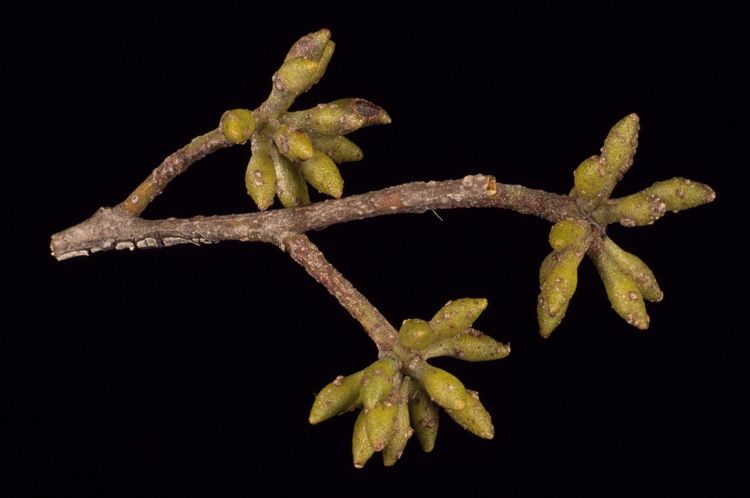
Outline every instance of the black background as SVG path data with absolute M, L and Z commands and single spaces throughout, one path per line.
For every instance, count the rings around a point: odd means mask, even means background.
M 5 260 L 13 296 L 6 304 L 11 318 L 3 333 L 7 443 L 1 444 L 11 459 L 0 493 L 9 496 L 127 496 L 305 494 L 380 496 L 435 492 L 501 496 L 745 495 L 747 364 L 745 210 L 746 184 L 738 175 L 747 169 L 747 31 L 737 12 L 681 7 L 658 13 L 617 3 L 594 9 L 538 3 L 491 12 L 463 4 L 414 12 L 379 3 L 336 8 L 225 2 L 212 6 L 157 9 L 134 3 L 127 7 L 44 9 L 16 18 L 23 33 L 6 43 L 17 91 L 9 93 L 11 106 L 21 105 L 14 146 L 22 152 L 9 167 L 26 174 L 5 184 L 15 201 L 6 212 L 21 258 Z M 584 263 L 568 317 L 548 341 L 537 336 L 535 318 L 538 264 L 548 252 L 548 222 L 510 212 L 479 209 L 387 217 L 336 226 L 309 235 L 328 257 L 395 325 L 410 317 L 429 318 L 447 299 L 485 295 L 491 304 L 476 326 L 514 347 L 509 359 L 486 364 L 437 361 L 479 392 L 497 427 L 493 442 L 472 437 L 444 416 L 435 452 L 425 455 L 412 440 L 397 467 L 384 470 L 377 454 L 363 471 L 350 466 L 351 414 L 312 427 L 305 420 L 315 392 L 337 375 L 357 371 L 375 359 L 375 350 L 357 323 L 281 251 L 266 245 L 237 243 L 103 254 L 57 263 L 48 254 L 48 236 L 125 197 L 164 156 L 215 125 L 223 109 L 255 106 L 267 96 L 272 74 L 297 37 L 326 25 L 338 46 L 326 77 L 296 103 L 297 109 L 349 95 L 367 98 L 389 110 L 394 123 L 352 135 L 365 151 L 365 161 L 342 166 L 348 195 L 409 181 L 457 178 L 473 173 L 495 174 L 500 181 L 567 193 L 575 165 L 598 150 L 609 127 L 630 111 L 640 114 L 642 126 L 637 161 L 615 192 L 623 195 L 676 175 L 714 185 L 719 198 L 712 205 L 666 217 L 650 227 L 609 229 L 614 239 L 653 267 L 667 298 L 650 307 L 652 329 L 639 333 L 614 315 L 591 263 Z M 242 180 L 248 152 L 236 146 L 202 161 L 172 183 L 144 215 L 155 218 L 252 211 Z

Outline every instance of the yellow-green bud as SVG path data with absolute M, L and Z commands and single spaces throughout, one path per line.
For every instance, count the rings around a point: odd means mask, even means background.
M 279 69 L 273 76 L 274 87 L 281 91 L 296 95 L 306 92 L 309 88 L 319 80 L 319 67 L 318 62 L 301 57 L 295 57 L 285 61 Z
M 354 424 L 352 440 L 352 447 L 353 461 L 355 468 L 362 468 L 371 457 L 375 451 L 370 444 L 367 434 L 366 427 L 366 422 L 365 411 L 363 408 L 360 412 Z
M 324 153 L 318 150 L 314 150 L 312 157 L 300 163 L 300 170 L 307 182 L 320 192 L 335 198 L 340 198 L 343 192 L 344 181 L 335 163 Z
M 624 272 L 616 262 L 607 252 L 601 250 L 592 253 L 592 259 L 604 284 L 608 298 L 614 310 L 629 324 L 639 329 L 644 330 L 648 328 L 650 320 L 646 310 L 642 295 L 634 279 Z
M 561 253 L 560 251 L 553 251 L 547 255 L 540 265 L 539 278 L 539 282 L 540 288 L 548 278 L 550 272 L 555 266 L 559 260 Z
M 388 358 L 384 358 L 373 363 L 365 369 L 364 374 L 361 381 L 360 396 L 366 408 L 371 408 L 384 399 L 392 390 L 398 379 L 398 372 L 397 367 L 394 361 Z
M 603 249 L 606 253 L 620 268 L 624 272 L 634 280 L 645 299 L 653 302 L 657 302 L 663 300 L 663 293 L 659 287 L 655 277 L 653 273 L 647 265 L 638 257 L 630 253 L 625 251 L 618 246 L 609 238 L 605 237 L 603 240 Z
M 616 123 L 610 131 L 605 140 L 604 145 L 601 151 L 601 157 L 605 162 L 610 173 L 615 180 L 606 195 L 607 198 L 615 184 L 628 170 L 631 167 L 638 143 L 639 123 L 639 117 L 635 114 L 630 114 Z
M 466 406 L 461 410 L 455 410 L 447 409 L 446 411 L 456 422 L 467 430 L 480 437 L 486 439 L 492 439 L 494 436 L 494 429 L 490 415 L 480 402 L 478 394 L 473 391 L 467 391 L 466 402 Z
M 461 410 L 466 406 L 466 398 L 468 395 L 464 386 L 456 377 L 442 369 L 423 363 L 422 363 L 417 373 L 418 378 L 433 401 L 439 405 L 446 409 Z
M 475 321 L 487 306 L 487 300 L 484 298 L 463 298 L 448 302 L 438 311 L 430 321 L 430 325 L 434 331 L 438 339 L 452 336 L 464 331 L 471 327 Z
M 220 122 L 221 129 L 226 139 L 235 144 L 241 144 L 246 142 L 253 134 L 255 130 L 255 120 L 252 111 L 245 109 L 234 109 L 225 112 L 222 116 Z
M 437 343 L 430 346 L 425 349 L 421 356 L 426 359 L 441 356 L 447 356 L 471 362 L 486 361 L 497 360 L 506 357 L 510 354 L 510 347 L 497 341 L 490 337 L 474 329 L 471 329 L 458 335 L 444 339 Z
M 366 100 L 357 98 L 350 98 L 337 100 L 327 104 L 319 104 L 315 108 L 289 113 L 283 119 L 293 125 L 321 135 L 332 136 L 344 135 L 364 127 L 377 124 L 389 124 L 391 120 L 387 113 L 380 107 Z
M 408 319 L 403 322 L 399 332 L 399 343 L 406 348 L 414 350 L 420 350 L 426 347 L 434 341 L 435 335 L 429 323 L 423 320 L 417 319 Z
M 649 225 L 653 223 L 665 214 L 667 207 L 666 203 L 658 196 L 651 194 L 645 190 L 619 199 L 614 199 L 604 204 L 593 213 L 593 217 L 601 224 L 605 224 L 617 222 L 626 227 Z
M 312 424 L 317 424 L 334 416 L 350 410 L 356 405 L 359 398 L 359 390 L 361 381 L 363 374 L 363 370 L 354 374 L 347 376 L 338 376 L 334 381 L 323 388 L 316 397 L 309 416 L 309 422 Z
M 274 161 L 274 167 L 276 175 L 276 192 L 283 206 L 287 208 L 305 205 L 310 203 L 309 195 L 305 181 L 297 165 L 293 163 L 275 150 L 272 150 L 272 157 Z
M 615 124 L 605 139 L 601 155 L 592 157 L 584 161 L 574 172 L 574 188 L 571 194 L 579 198 L 585 210 L 590 211 L 597 207 L 601 202 L 608 198 L 617 183 L 631 166 L 636 149 L 639 127 L 639 120 L 637 114 L 630 114 Z
M 431 452 L 434 448 L 436 438 L 439 426 L 439 413 L 438 406 L 432 401 L 427 393 L 417 382 L 413 382 L 413 392 L 408 404 L 410 422 L 424 451 Z
M 383 450 L 383 460 L 385 466 L 392 466 L 399 460 L 408 441 L 414 432 L 410 425 L 408 404 L 411 387 L 411 378 L 405 377 L 401 385 L 398 406 L 398 411 L 395 420 L 392 434 L 390 440 Z
M 328 137 L 326 136 L 315 136 L 311 138 L 313 146 L 327 154 L 334 162 L 339 163 L 358 161 L 363 158 L 363 152 L 355 143 L 345 137 L 341 136 Z
M 583 161 L 574 171 L 574 188 L 571 195 L 592 203 L 603 199 L 603 194 L 607 191 L 609 179 L 606 174 L 606 170 L 604 162 L 599 156 L 593 156 Z
M 266 209 L 272 205 L 276 192 L 276 174 L 271 152 L 272 145 L 268 139 L 264 137 L 256 136 L 252 142 L 252 154 L 247 167 L 245 175 L 245 183 L 247 191 L 250 196 L 261 211 Z
M 385 400 L 378 403 L 371 408 L 365 408 L 366 418 L 366 429 L 368 438 L 372 447 L 375 451 L 379 451 L 383 450 L 390 440 L 393 433 L 395 423 L 398 412 L 398 398 L 396 394 L 395 396 L 390 396 Z M 398 393 L 398 388 L 394 388 L 394 392 Z
M 273 138 L 280 152 L 292 161 L 301 161 L 309 159 L 313 156 L 314 149 L 310 137 L 303 131 L 283 125 L 277 128 Z
M 679 212 L 678 211 L 695 207 L 711 202 L 715 199 L 715 192 L 707 185 L 684 178 L 673 178 L 668 180 L 655 183 L 644 191 L 659 198 L 665 203 L 667 211 Z
M 580 248 L 587 248 L 590 241 L 591 230 L 588 222 L 581 220 L 563 220 L 554 224 L 550 231 L 548 240 L 551 247 L 556 250 L 561 250 L 569 247 Z
M 555 251 L 554 256 L 546 258 L 540 270 L 541 290 L 538 298 L 537 311 L 540 333 L 543 337 L 547 338 L 563 319 L 569 303 L 577 288 L 577 269 L 582 259 L 585 249 L 569 247 L 560 251 Z

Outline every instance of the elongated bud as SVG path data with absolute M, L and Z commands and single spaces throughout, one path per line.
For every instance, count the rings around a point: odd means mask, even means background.
M 363 374 L 363 370 L 354 374 L 347 376 L 338 376 L 334 381 L 323 388 L 316 397 L 309 416 L 309 423 L 316 424 L 349 410 L 357 403 L 359 396 L 359 390 L 361 381 Z
M 642 295 L 645 299 L 653 302 L 657 302 L 663 300 L 663 294 L 652 271 L 640 258 L 630 253 L 625 251 L 618 246 L 609 238 L 605 237 L 603 240 L 603 249 L 608 256 L 619 266 L 621 270 L 631 277 L 637 285 Z
M 363 467 L 367 461 L 371 458 L 375 451 L 370 444 L 366 430 L 366 423 L 365 410 L 361 410 L 354 424 L 352 440 L 352 450 L 354 467 L 359 469 Z
M 366 429 L 368 438 L 372 447 L 376 451 L 382 451 L 390 440 L 394 430 L 394 426 L 398 412 L 398 387 L 393 389 L 396 395 L 391 395 L 371 408 L 365 408 L 366 416 Z
M 251 138 L 255 130 L 255 120 L 252 111 L 245 109 L 234 109 L 225 112 L 222 116 L 220 122 L 220 127 L 226 139 L 235 144 L 240 144 L 244 143 Z
M 450 417 L 467 430 L 480 437 L 486 439 L 492 439 L 494 436 L 494 427 L 489 413 L 483 406 L 480 401 L 477 393 L 473 391 L 467 391 L 466 404 L 462 410 L 455 410 L 447 409 L 446 411 Z
M 504 358 L 510 354 L 510 347 L 497 341 L 490 337 L 474 329 L 470 329 L 458 335 L 444 339 L 437 343 L 431 345 L 425 349 L 421 356 L 426 359 L 441 356 L 447 356 L 471 362 L 488 361 Z
M 398 340 L 401 345 L 409 349 L 416 350 L 420 350 L 426 347 L 435 340 L 435 335 L 429 323 L 423 320 L 417 319 L 408 319 L 403 322 L 399 332 Z
M 276 194 L 276 174 L 271 152 L 273 146 L 267 138 L 259 136 L 253 138 L 251 149 L 252 153 L 245 174 L 245 183 L 247 191 L 250 196 L 261 211 L 266 209 L 272 205 Z
M 475 321 L 487 306 L 487 300 L 484 298 L 463 298 L 448 302 L 438 311 L 430 321 L 430 325 L 434 331 L 438 339 L 449 337 L 464 331 L 471 327 Z
M 282 154 L 293 161 L 300 161 L 310 159 L 313 155 L 314 149 L 310 137 L 303 131 L 283 125 L 280 125 L 274 134 L 273 140 Z
M 318 150 L 314 150 L 312 157 L 300 163 L 300 171 L 309 184 L 322 193 L 337 198 L 342 197 L 344 183 L 343 179 L 335 163 L 324 153 Z
M 327 104 L 319 104 L 315 108 L 289 113 L 283 119 L 295 126 L 321 135 L 332 136 L 344 135 L 367 126 L 379 124 L 387 124 L 391 122 L 390 116 L 380 107 L 366 100 L 357 98 L 348 98 L 334 101 Z
M 548 256 L 540 271 L 541 289 L 538 299 L 537 310 L 538 320 L 540 327 L 540 333 L 543 337 L 547 338 L 563 319 L 569 303 L 577 288 L 577 269 L 582 259 L 586 249 L 582 248 L 569 247 L 559 251 L 555 251 L 553 256 Z
M 574 172 L 574 188 L 572 194 L 582 200 L 583 208 L 589 211 L 596 207 L 609 196 L 617 183 L 627 171 L 632 164 L 637 145 L 639 126 L 639 120 L 637 114 L 630 114 L 615 124 L 605 139 L 600 157 L 595 156 L 584 161 Z
M 408 405 L 410 422 L 424 451 L 430 453 L 434 448 L 439 426 L 439 413 L 438 406 L 432 401 L 427 393 L 417 382 L 413 382 L 412 393 Z
M 446 409 L 460 410 L 465 407 L 467 394 L 465 387 L 456 377 L 446 371 L 436 367 L 431 366 L 426 363 L 421 363 L 416 373 L 419 380 L 433 401 L 439 405 Z
M 666 203 L 659 197 L 645 190 L 619 199 L 614 199 L 602 205 L 593 214 L 594 219 L 601 224 L 607 224 L 617 222 L 626 227 L 650 225 L 660 218 L 665 214 L 667 207 Z
M 373 407 L 390 393 L 397 381 L 397 367 L 394 361 L 388 358 L 384 358 L 375 362 L 365 369 L 361 382 L 360 392 L 360 396 L 365 407 L 369 409 Z
M 272 155 L 277 182 L 276 183 L 276 192 L 283 206 L 287 208 L 305 205 L 310 203 L 309 195 L 305 181 L 298 167 L 274 149 L 272 149 Z
M 390 440 L 383 450 L 383 460 L 385 466 L 392 466 L 399 460 L 404 450 L 409 439 L 415 431 L 410 426 L 409 410 L 408 404 L 411 388 L 411 378 L 405 377 L 401 385 L 398 404 L 398 409 L 393 428 L 392 434 Z
M 586 250 L 590 241 L 591 230 L 588 222 L 581 220 L 563 220 L 554 224 L 550 231 L 548 240 L 551 247 L 556 250 L 561 250 L 570 247 Z
M 326 136 L 314 136 L 312 139 L 313 146 L 328 155 L 334 162 L 339 163 L 358 161 L 363 158 L 363 152 L 355 143 L 345 137 L 341 136 L 328 137 Z
M 695 207 L 712 202 L 715 198 L 715 192 L 707 185 L 684 178 L 673 178 L 668 180 L 655 183 L 643 191 L 648 194 L 656 196 L 664 202 L 668 211 L 678 212 L 678 211 Z
M 287 59 L 273 76 L 273 83 L 275 88 L 279 90 L 296 96 L 305 92 L 314 84 L 319 80 L 319 67 L 317 62 L 300 57 Z
M 603 250 L 592 252 L 592 259 L 604 284 L 608 298 L 614 310 L 629 324 L 639 329 L 644 330 L 648 328 L 650 320 L 646 310 L 642 295 L 634 279 L 624 272 L 616 262 Z

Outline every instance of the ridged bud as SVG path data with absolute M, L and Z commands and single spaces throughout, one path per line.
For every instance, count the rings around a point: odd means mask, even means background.
M 650 319 L 647 313 L 641 292 L 634 279 L 623 270 L 607 252 L 600 250 L 592 253 L 592 260 L 602 279 L 609 300 L 614 310 L 629 324 L 639 329 L 644 330 L 648 328 Z
M 316 397 L 309 416 L 309 423 L 316 424 L 347 411 L 351 409 L 356 405 L 359 398 L 359 392 L 363 371 L 345 377 L 340 375 L 332 382 L 323 388 Z
M 360 395 L 365 408 L 371 408 L 384 399 L 391 391 L 397 382 L 398 369 L 394 361 L 388 358 L 383 358 L 373 363 L 365 369 L 361 382 Z
M 289 113 L 283 119 L 292 125 L 320 135 L 329 136 L 344 135 L 367 126 L 379 124 L 387 124 L 391 122 L 390 116 L 380 107 L 366 100 L 357 98 L 347 98 L 338 100 L 325 104 L 320 104 L 313 108 L 301 111 Z
M 412 381 L 409 377 L 405 377 L 400 388 L 397 414 L 394 423 L 392 433 L 390 440 L 383 450 L 383 461 L 385 466 L 392 466 L 399 460 L 404 450 L 409 439 L 414 432 L 410 425 L 409 411 L 408 404 L 411 388 Z
M 638 257 L 630 253 L 625 251 L 618 246 L 609 238 L 605 237 L 603 240 L 603 250 L 620 268 L 624 272 L 634 280 L 645 299 L 653 302 L 657 302 L 663 300 L 663 294 L 651 269 Z
M 297 165 L 293 163 L 274 149 L 272 154 L 276 176 L 276 192 L 283 206 L 287 208 L 306 205 L 310 203 L 309 194 L 307 189 L 307 185 Z
M 304 132 L 298 129 L 289 127 L 285 125 L 281 125 L 277 129 L 273 137 L 274 142 L 282 154 L 293 161 L 301 161 L 309 159 L 313 156 L 314 149 L 310 137 Z
M 340 163 L 358 161 L 363 158 L 363 152 L 355 143 L 343 136 L 335 136 L 331 137 L 325 136 L 316 136 L 310 137 L 314 147 L 322 151 L 326 154 L 336 163 Z
M 355 420 L 352 438 L 352 450 L 354 467 L 359 469 L 364 467 L 366 463 L 372 456 L 375 452 L 370 443 L 367 435 L 365 411 L 361 410 L 356 420 Z
M 487 300 L 484 298 L 463 298 L 450 301 L 443 306 L 434 316 L 429 322 L 438 339 L 444 338 L 459 334 L 472 326 L 474 322 L 484 310 L 487 306 Z
M 420 381 L 432 400 L 445 409 L 460 410 L 466 406 L 466 398 L 468 395 L 464 386 L 459 379 L 446 371 L 422 362 L 417 373 L 418 380 Z
M 441 356 L 447 356 L 471 362 L 486 361 L 497 360 L 506 357 L 510 354 L 510 347 L 497 341 L 490 337 L 474 329 L 470 329 L 458 335 L 444 339 L 437 343 L 431 345 L 424 350 L 421 356 L 426 359 Z
M 314 187 L 317 191 L 335 198 L 340 198 L 343 193 L 344 181 L 335 163 L 323 152 L 319 150 L 314 150 L 312 157 L 300 163 L 300 171 L 309 184 Z
M 245 174 L 245 183 L 247 191 L 250 196 L 261 211 L 266 209 L 273 204 L 276 193 L 276 176 L 274 164 L 271 152 L 272 145 L 268 139 L 264 137 L 257 136 L 253 139 L 251 149 L 252 153 Z
M 467 391 L 466 402 L 465 407 L 461 410 L 455 410 L 447 409 L 446 411 L 451 418 L 467 430 L 480 437 L 486 439 L 492 439 L 494 436 L 494 427 L 489 413 L 483 406 L 480 401 L 477 393 L 473 391 Z

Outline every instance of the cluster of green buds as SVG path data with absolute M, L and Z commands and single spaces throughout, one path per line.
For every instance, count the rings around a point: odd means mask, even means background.
M 404 320 L 397 340 L 405 353 L 387 355 L 361 371 L 348 376 L 339 376 L 316 396 L 309 418 L 310 423 L 316 424 L 337 415 L 356 409 L 360 410 L 354 425 L 352 448 L 354 467 L 361 468 L 377 452 L 382 452 L 384 465 L 391 466 L 397 462 L 411 436 L 415 434 L 425 452 L 430 452 L 434 447 L 439 425 L 439 407 L 464 428 L 484 439 L 493 439 L 494 431 L 490 415 L 481 403 L 476 392 L 466 389 L 460 380 L 448 372 L 428 364 L 427 359 L 440 356 L 449 356 L 469 361 L 487 361 L 506 357 L 510 352 L 509 346 L 498 342 L 471 327 L 487 305 L 487 300 L 466 298 L 452 301 L 441 308 L 430 321 L 415 319 Z
M 575 199 L 581 213 L 580 219 L 566 219 L 555 224 L 550 231 L 549 242 L 553 250 L 543 261 L 540 270 L 540 291 L 537 310 L 541 336 L 548 337 L 561 322 L 577 286 L 577 269 L 585 254 L 589 255 L 600 275 L 613 308 L 628 323 L 642 330 L 648 328 L 650 320 L 643 299 L 657 303 L 663 296 L 652 271 L 641 259 L 617 246 L 606 234 L 606 225 L 617 222 L 626 227 L 651 225 L 668 211 L 676 212 L 714 201 L 715 193 L 706 185 L 681 178 L 676 178 L 656 183 L 640 192 L 621 198 L 609 199 L 613 189 L 632 164 L 638 141 L 639 121 L 637 115 L 631 114 L 618 122 L 607 135 L 600 155 L 587 158 L 574 172 L 574 186 L 570 194 Z
M 337 164 L 361 160 L 364 154 L 356 144 L 344 136 L 366 126 L 390 123 L 390 117 L 382 108 L 363 99 L 354 98 L 342 99 L 297 112 L 287 111 L 297 97 L 308 90 L 321 79 L 334 52 L 335 44 L 330 39 L 330 30 L 325 29 L 303 36 L 292 46 L 279 70 L 273 76 L 272 91 L 267 101 L 254 112 L 247 109 L 235 109 L 225 112 L 219 125 L 226 139 L 235 144 L 251 143 L 251 157 L 245 173 L 245 183 L 248 194 L 261 211 L 269 208 L 277 196 L 284 207 L 295 207 L 310 204 L 308 184 L 323 194 L 336 198 L 342 197 L 344 183 Z

